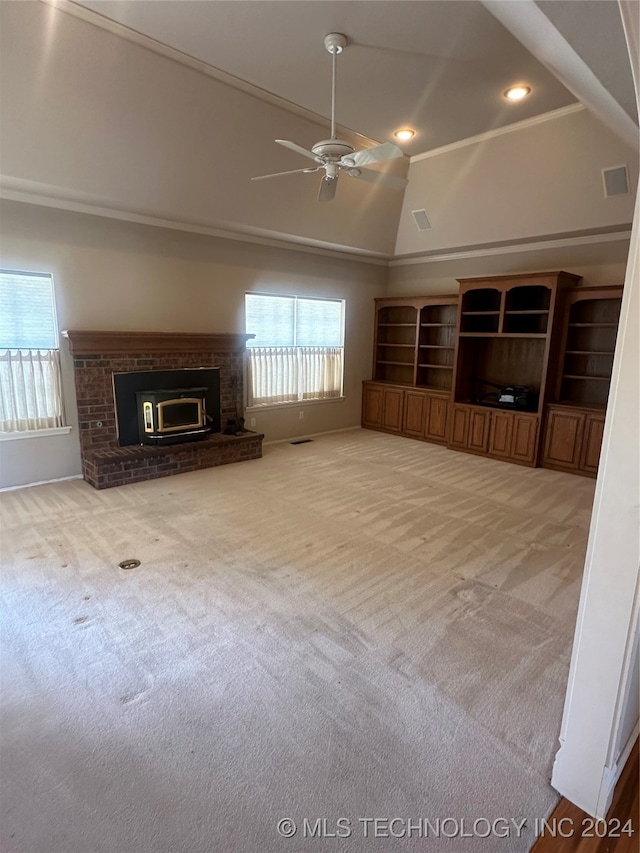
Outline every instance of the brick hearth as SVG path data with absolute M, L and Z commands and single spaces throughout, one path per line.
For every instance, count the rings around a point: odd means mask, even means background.
M 230 421 L 243 413 L 244 355 L 247 335 L 231 334 L 130 333 L 65 331 L 73 357 L 79 421 L 81 454 L 84 479 L 98 489 L 261 457 L 263 435 L 249 432 L 236 436 L 214 434 L 200 441 L 163 447 L 145 446 L 120 447 L 117 434 L 112 378 L 114 373 L 151 370 L 209 367 L 220 368 L 222 430 Z

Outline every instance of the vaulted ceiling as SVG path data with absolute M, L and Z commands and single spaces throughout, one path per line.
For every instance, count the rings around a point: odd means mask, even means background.
M 220 234 L 237 234 L 386 259 L 451 251 L 451 247 L 482 246 L 484 252 L 503 242 L 624 230 L 630 221 L 637 171 L 638 130 L 631 69 L 618 4 L 615 0 L 392 0 L 198 0 L 117 0 L 45 0 L 37 3 L 0 3 L 3 83 L 0 194 L 11 199 Z M 323 44 L 327 32 L 344 32 L 349 44 L 338 60 L 337 122 L 342 136 L 359 150 L 392 139 L 395 128 L 410 125 L 417 135 L 402 148 L 409 156 L 373 167 L 409 181 L 404 193 L 346 176 L 332 205 L 317 204 L 319 175 L 300 175 L 255 183 L 251 177 L 309 166 L 300 154 L 273 143 L 276 138 L 292 140 L 307 149 L 328 136 L 332 61 Z M 631 193 L 610 200 L 602 195 L 602 169 L 628 163 Z M 514 82 L 528 85 L 532 92 L 524 101 L 508 103 L 502 93 Z M 425 207 L 433 228 L 418 231 L 412 212 Z
M 577 98 L 478 0 L 457 0 L 448 2 L 389 0 L 240 0 L 140 2 L 132 0 L 83 0 L 81 5 L 232 76 L 328 119 L 330 113 L 331 59 L 322 42 L 328 32 L 346 33 L 350 43 L 338 60 L 337 123 L 379 142 L 392 139 L 394 130 L 408 125 L 417 132 L 412 141 L 402 145 L 406 154 L 414 155 L 577 102 Z M 634 108 L 633 88 L 617 4 L 611 0 L 557 0 L 537 4 L 560 30 L 569 30 L 575 49 L 589 65 L 592 58 L 612 95 L 631 114 Z M 514 83 L 525 83 L 532 91 L 522 102 L 509 102 L 502 93 Z

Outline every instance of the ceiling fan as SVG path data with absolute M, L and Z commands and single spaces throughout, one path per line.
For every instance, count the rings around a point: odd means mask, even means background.
M 317 143 L 309 150 L 287 140 L 276 139 L 277 143 L 314 161 L 318 166 L 253 177 L 252 180 L 262 180 L 288 174 L 303 173 L 307 174 L 324 171 L 319 190 L 318 202 L 330 201 L 335 197 L 339 173 L 344 170 L 348 176 L 373 183 L 391 189 L 403 189 L 407 183 L 406 179 L 365 168 L 367 165 L 402 157 L 403 153 L 399 147 L 389 142 L 358 151 L 349 143 L 336 137 L 335 126 L 336 57 L 347 46 L 347 37 L 339 33 L 329 33 L 324 40 L 324 46 L 332 57 L 331 137 Z

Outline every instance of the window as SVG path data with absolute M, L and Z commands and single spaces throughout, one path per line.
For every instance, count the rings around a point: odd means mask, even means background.
M 6 271 L 0 270 L 0 433 L 16 432 L 61 427 L 63 422 L 58 335 L 56 323 L 52 277 L 47 274 Z
M 248 341 L 249 364 L 248 405 L 254 406 L 311 400 L 338 398 L 342 393 L 343 368 L 344 300 L 272 295 L 248 293 L 245 298 L 246 320 L 246 332 L 257 337 Z

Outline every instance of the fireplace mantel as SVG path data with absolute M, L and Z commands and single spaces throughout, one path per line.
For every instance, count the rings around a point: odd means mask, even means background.
M 256 336 L 251 334 L 229 333 L 172 333 L 137 331 L 91 331 L 65 330 L 61 334 L 68 339 L 72 355 L 77 356 L 98 354 L 117 354 L 193 352 L 203 353 L 208 352 L 244 352 L 247 340 Z

